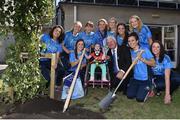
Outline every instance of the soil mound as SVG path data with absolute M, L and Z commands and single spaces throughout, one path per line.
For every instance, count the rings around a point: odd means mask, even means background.
M 6 119 L 14 119 L 12 118 L 20 119 L 24 118 L 25 119 L 36 119 L 34 118 L 41 119 L 101 119 L 105 118 L 100 113 L 96 113 L 89 110 L 84 109 L 79 106 L 72 106 L 64 113 L 62 113 L 63 108 L 64 106 L 64 102 L 50 99 L 50 98 L 45 97 L 42 97 L 38 98 L 34 98 L 34 99 L 23 104 L 18 104 L 14 106 L 17 106 L 6 115 L 2 117 Z

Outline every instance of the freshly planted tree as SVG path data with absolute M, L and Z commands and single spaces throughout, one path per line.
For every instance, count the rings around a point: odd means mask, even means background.
M 3 81 L 7 84 L 13 88 L 14 93 L 14 101 L 19 101 L 23 102 L 34 97 L 35 96 L 44 88 L 45 81 L 42 76 L 39 69 L 39 37 L 41 33 L 41 31 L 42 25 L 49 24 L 49 21 L 51 21 L 53 14 L 53 1 L 51 0 L 0 0 L 0 33 L 3 33 L 12 32 L 14 36 L 15 40 L 15 44 L 9 47 L 8 50 L 7 54 L 6 63 L 8 64 L 8 68 L 7 68 L 2 76 Z M 28 58 L 24 60 L 23 61 L 20 55 L 23 51 L 28 53 Z

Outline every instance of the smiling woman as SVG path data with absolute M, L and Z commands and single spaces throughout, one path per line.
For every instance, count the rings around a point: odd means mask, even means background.
M 63 66 L 58 66 L 58 62 L 59 60 L 60 54 L 62 51 L 62 47 L 60 43 L 63 41 L 64 37 L 64 30 L 61 25 L 60 27 L 59 25 L 58 27 L 58 25 L 53 27 L 49 34 L 43 34 L 41 37 L 41 41 L 44 45 L 45 43 L 45 48 L 41 51 L 39 52 L 44 53 L 56 53 L 56 57 L 54 69 L 56 69 L 57 74 L 58 74 L 56 78 L 56 82 L 58 83 L 55 83 L 59 86 L 60 84 L 59 76 L 61 76 L 60 78 L 62 78 L 64 72 L 63 71 L 59 71 L 61 70 L 58 68 Z M 47 86 L 49 85 L 50 79 L 50 74 L 49 74 L 51 66 L 51 60 L 47 58 L 41 58 L 40 60 L 40 64 L 41 72 L 44 77 L 48 82 Z
M 135 99 L 139 102 L 144 102 L 146 99 L 147 94 L 148 96 L 149 89 L 148 72 L 148 66 L 155 66 L 155 62 L 153 56 L 150 51 L 150 50 L 139 45 L 139 39 L 137 33 L 133 32 L 129 35 L 128 39 L 128 43 L 131 48 L 131 54 L 132 60 L 134 60 L 138 54 L 139 54 L 141 50 L 145 50 L 144 51 L 142 55 L 139 59 L 137 63 L 134 68 L 133 73 L 133 79 L 131 79 L 127 90 L 127 97 L 130 99 L 137 98 Z

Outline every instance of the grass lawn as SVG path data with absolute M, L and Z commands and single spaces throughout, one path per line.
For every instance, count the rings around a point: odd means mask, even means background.
M 102 113 L 106 118 L 111 119 L 123 119 L 125 118 L 130 119 L 134 118 L 135 119 L 154 119 L 152 118 L 157 119 L 155 118 L 162 119 L 169 119 L 171 118 L 176 119 L 180 118 L 180 89 L 176 90 L 173 95 L 173 100 L 172 104 L 168 105 L 166 105 L 163 103 L 163 99 L 164 93 L 160 96 L 156 96 L 152 98 L 148 98 L 148 100 L 144 103 L 139 103 L 135 101 L 137 100 L 130 100 L 125 96 L 120 93 L 117 93 L 117 98 L 112 104 L 109 110 L 103 113 Z M 71 103 L 71 105 L 78 105 L 82 107 L 96 112 L 100 112 L 98 104 L 101 99 L 106 95 L 107 95 L 108 91 L 106 88 L 90 88 L 89 87 L 87 96 L 81 99 L 77 100 L 73 100 Z
M 163 99 L 164 93 L 162 93 L 162 95 L 160 97 L 156 96 L 152 98 L 148 98 L 148 100 L 144 103 L 139 103 L 135 101 L 137 100 L 131 100 L 127 99 L 127 97 L 118 92 L 117 95 L 117 99 L 112 103 L 110 108 L 109 110 L 104 112 L 100 111 L 98 104 L 102 98 L 103 99 L 107 94 L 109 89 L 105 88 L 95 88 L 89 87 L 87 96 L 83 97 L 82 99 L 74 100 L 71 101 L 70 106 L 76 106 L 84 108 L 92 111 L 95 112 L 101 113 L 104 116 L 109 119 L 172 119 L 180 119 L 180 89 L 174 92 L 173 97 L 173 101 L 170 105 L 166 105 L 163 103 Z M 5 105 L 2 103 L 0 103 L 0 116 L 4 113 L 6 109 L 13 106 L 14 105 Z M 91 118 L 90 115 L 89 118 Z

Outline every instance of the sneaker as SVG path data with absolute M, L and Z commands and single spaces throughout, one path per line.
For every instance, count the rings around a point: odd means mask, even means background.
M 94 81 L 94 77 L 91 76 L 89 81 Z
M 105 76 L 104 78 L 103 76 L 102 81 L 107 82 L 108 81 Z
M 157 92 L 156 95 L 156 96 L 160 96 L 161 94 L 161 92 Z
M 148 95 L 148 97 L 154 97 L 155 94 L 154 91 L 151 90 Z

